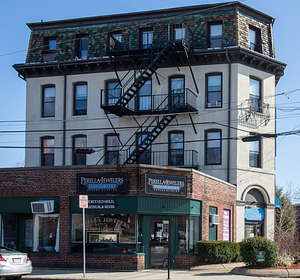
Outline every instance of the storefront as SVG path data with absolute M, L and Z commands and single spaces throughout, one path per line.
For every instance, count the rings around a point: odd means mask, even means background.
M 102 268 L 116 270 L 160 268 L 168 254 L 175 260 L 176 267 L 190 267 L 197 259 L 196 241 L 208 240 L 212 225 L 214 229 L 214 235 L 217 240 L 235 240 L 235 186 L 205 176 L 199 172 L 181 169 L 168 168 L 130 167 L 126 166 L 122 170 L 94 168 L 64 168 L 48 170 L 35 168 L 31 173 L 36 179 L 31 180 L 31 185 L 26 185 L 27 191 L 15 196 L 10 192 L 0 199 L 1 227 L 1 244 L 29 253 L 35 267 L 77 267 L 82 265 L 83 237 L 85 235 L 86 263 L 88 268 Z M 83 232 L 83 212 L 79 205 L 79 198 L 81 194 L 88 195 L 88 207 L 85 211 L 85 232 Z M 215 215 L 218 219 L 218 223 L 211 224 L 210 217 L 211 206 L 215 209 Z M 0 170 L 0 184 L 4 185 L 6 180 L 13 180 L 14 171 L 5 179 Z M 27 196 L 39 187 L 39 196 Z M 26 176 L 24 169 L 19 171 L 19 177 Z M 44 185 L 45 179 L 49 184 L 46 191 Z M 51 183 L 55 177 L 55 183 Z

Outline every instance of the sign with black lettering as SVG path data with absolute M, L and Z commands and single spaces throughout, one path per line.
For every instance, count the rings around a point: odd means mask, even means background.
M 116 208 L 116 200 L 114 199 L 94 199 L 92 198 L 88 200 L 88 210 L 115 210 Z
M 148 194 L 152 194 L 182 196 L 186 196 L 187 194 L 187 180 L 185 176 L 166 175 L 162 174 L 158 174 L 146 173 L 145 176 L 146 185 L 145 188 L 145 193 Z
M 129 179 L 129 173 L 87 173 L 85 174 L 77 174 L 77 194 L 124 194 L 128 193 Z

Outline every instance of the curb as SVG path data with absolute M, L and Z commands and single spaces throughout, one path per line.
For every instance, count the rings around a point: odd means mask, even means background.
M 296 277 L 300 277 L 300 269 L 270 269 L 266 270 L 258 269 L 253 269 L 234 267 L 236 268 L 232 269 L 230 273 L 232 274 L 241 275 L 251 276 L 264 277 L 272 277 L 283 278 Z

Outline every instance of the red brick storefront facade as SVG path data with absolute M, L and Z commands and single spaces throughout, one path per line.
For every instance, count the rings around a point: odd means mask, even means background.
M 0 189 L 2 202 L 7 198 L 16 198 L 20 199 L 34 197 L 59 197 L 59 252 L 51 253 L 43 252 L 29 252 L 29 255 L 33 262 L 33 266 L 38 267 L 50 267 L 65 268 L 82 267 L 83 260 L 81 254 L 70 253 L 69 247 L 70 209 L 70 197 L 79 196 L 76 192 L 76 183 L 77 173 L 84 173 L 125 172 L 129 174 L 129 193 L 121 196 L 137 197 L 142 196 L 150 196 L 145 193 L 145 175 L 147 172 L 152 173 L 170 175 L 186 176 L 187 180 L 187 196 L 181 199 L 185 200 L 187 199 L 201 201 L 201 240 L 209 240 L 209 207 L 212 206 L 216 207 L 218 212 L 222 214 L 223 209 L 230 210 L 230 241 L 236 241 L 236 235 L 235 227 L 236 223 L 236 187 L 225 182 L 191 169 L 187 169 L 144 165 L 119 165 L 115 166 L 56 167 L 48 168 L 26 168 L 0 169 Z M 141 253 L 140 254 L 124 255 L 113 255 L 87 254 L 86 259 L 87 268 L 92 268 L 118 270 L 140 270 L 145 268 L 145 254 Z M 197 260 L 194 254 L 176 254 L 176 268 L 187 268 L 193 265 Z M 217 228 L 217 240 L 223 240 L 223 224 L 222 215 L 220 214 L 220 222 Z

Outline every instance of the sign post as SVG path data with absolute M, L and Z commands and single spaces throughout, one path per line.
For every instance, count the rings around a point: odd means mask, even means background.
M 85 278 L 86 269 L 86 265 L 85 248 L 85 208 L 88 208 L 88 196 L 86 195 L 80 195 L 79 198 L 79 207 L 83 209 L 83 277 Z

